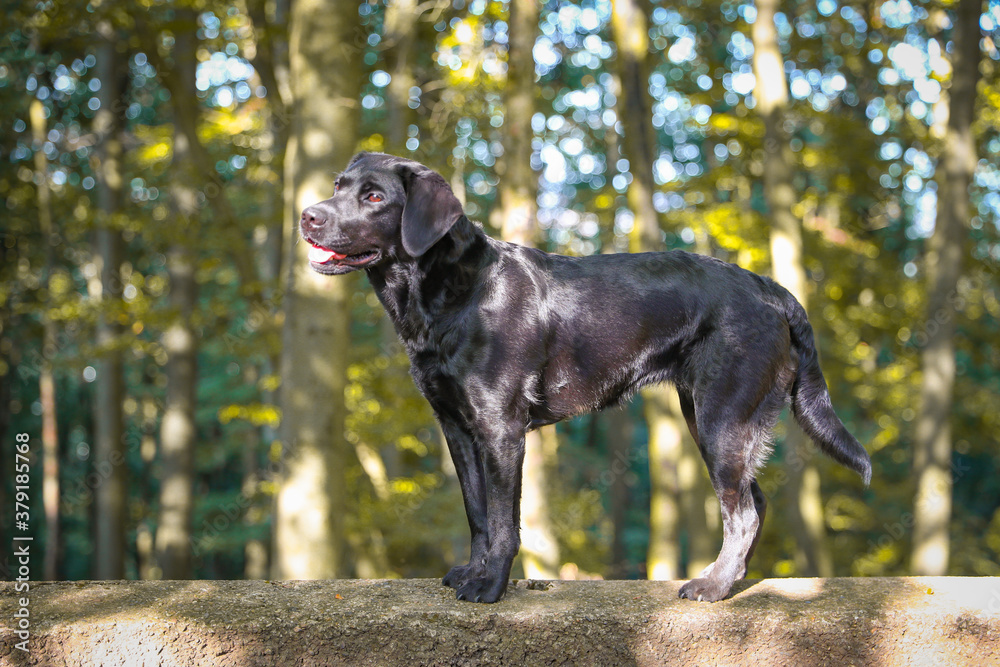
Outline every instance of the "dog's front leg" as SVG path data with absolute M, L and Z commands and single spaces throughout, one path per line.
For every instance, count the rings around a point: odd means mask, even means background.
M 502 426 L 490 425 L 477 440 L 478 447 L 485 479 L 487 528 L 489 539 L 482 574 L 472 578 L 457 589 L 457 599 L 491 603 L 500 599 L 506 591 L 512 562 L 519 549 L 520 500 L 524 446 L 524 427 L 509 424 Z
M 468 564 L 455 566 L 445 576 L 442 583 L 458 590 L 471 580 L 483 576 L 485 572 L 489 542 L 489 536 L 487 526 L 487 511 L 486 488 L 481 457 L 473 437 L 462 427 L 445 418 L 438 418 L 444 433 L 460 484 L 471 534 L 470 560 Z

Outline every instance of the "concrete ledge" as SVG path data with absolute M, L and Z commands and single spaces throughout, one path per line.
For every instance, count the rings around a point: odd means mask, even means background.
M 286 582 L 246 581 L 91 582 L 31 583 L 29 593 L 15 592 L 15 583 L 1 582 L 0 665 L 176 665 L 180 666 L 405 665 L 794 665 L 1000 665 L 1000 578 L 934 578 L 856 579 L 788 579 L 741 582 L 732 598 L 712 605 L 676 599 L 680 582 L 615 581 L 585 582 L 516 582 L 500 604 L 482 605 L 455 601 L 452 591 L 431 580 Z M 29 654 L 16 647 L 21 597 L 28 597 Z

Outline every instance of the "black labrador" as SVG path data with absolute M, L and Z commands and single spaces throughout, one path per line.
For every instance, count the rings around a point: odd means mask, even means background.
M 525 431 L 619 402 L 647 384 L 668 381 L 677 386 L 685 419 L 706 463 L 721 506 L 725 540 L 716 562 L 680 589 L 680 597 L 714 602 L 727 596 L 734 581 L 743 577 L 762 528 L 766 500 L 754 476 L 770 452 L 769 436 L 783 406 L 790 402 L 796 421 L 824 452 L 870 481 L 870 457 L 834 413 L 804 309 L 789 292 L 771 280 L 713 258 L 680 252 L 565 257 L 495 240 L 465 216 L 461 205 L 441 175 L 414 161 L 377 153 L 360 153 L 336 180 L 334 196 L 303 211 L 300 226 L 313 270 L 333 276 L 364 268 L 411 359 L 411 375 L 437 415 L 458 472 L 471 532 L 470 563 L 452 568 L 443 580 L 463 600 L 494 603 L 506 592 L 512 561 L 519 549 L 519 508 Z

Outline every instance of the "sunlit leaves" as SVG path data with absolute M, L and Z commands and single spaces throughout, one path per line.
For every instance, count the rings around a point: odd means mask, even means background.
M 255 403 L 242 405 L 238 404 L 232 404 L 219 409 L 218 420 L 223 424 L 227 424 L 235 420 L 243 420 L 255 426 L 269 426 L 276 429 L 280 421 L 280 413 L 274 405 Z
M 503 47 L 507 41 L 505 22 L 492 20 L 485 16 L 471 15 L 451 22 L 449 32 L 440 38 L 436 55 L 437 64 L 444 72 L 450 87 L 461 89 L 467 86 L 472 86 L 481 91 L 497 90 L 506 81 L 506 51 Z

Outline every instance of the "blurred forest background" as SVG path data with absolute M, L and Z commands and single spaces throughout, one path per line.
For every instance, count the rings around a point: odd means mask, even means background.
M 447 177 L 470 215 L 497 236 L 571 255 L 676 248 L 709 254 L 779 279 L 808 306 L 836 410 L 874 458 L 872 486 L 822 456 L 792 427 L 779 426 L 773 458 L 760 480 L 772 504 L 749 576 L 955 574 L 1000 576 L 1000 2 L 891 0 L 579 0 L 137 0 L 4 0 L 0 49 L 0 192 L 4 198 L 0 274 L 0 545 L 23 533 L 14 523 L 16 435 L 30 434 L 33 579 L 186 578 L 436 577 L 467 556 L 468 532 L 458 484 L 431 412 L 407 376 L 408 362 L 363 275 L 316 279 L 293 232 L 300 208 L 330 196 L 334 177 L 357 149 L 385 151 L 421 160 Z M 651 388 L 627 406 L 542 429 L 528 438 L 523 544 L 515 577 L 692 577 L 715 556 L 721 539 L 718 506 L 670 391 Z M 9 547 L 3 547 L 3 575 L 13 573 Z

